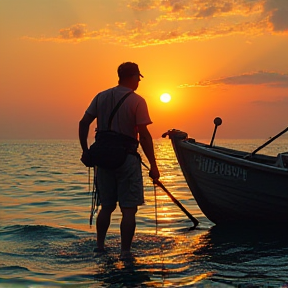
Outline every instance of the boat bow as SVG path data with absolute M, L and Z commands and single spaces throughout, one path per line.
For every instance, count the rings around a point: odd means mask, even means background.
M 288 170 L 282 162 L 282 166 L 277 164 L 279 158 L 270 156 L 257 154 L 252 157 L 246 157 L 248 153 L 244 151 L 240 151 L 217 146 L 212 146 L 197 142 L 193 138 L 189 138 L 187 133 L 179 130 L 173 129 L 163 134 L 163 137 L 169 136 L 171 140 L 177 159 L 187 183 L 199 207 L 206 216 L 210 220 L 216 224 L 227 223 L 252 223 L 283 222 L 288 223 Z

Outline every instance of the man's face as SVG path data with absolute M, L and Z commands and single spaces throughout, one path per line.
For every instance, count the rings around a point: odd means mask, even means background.
M 141 81 L 140 76 L 141 75 L 134 75 L 133 74 L 132 79 L 133 90 L 136 90 L 137 89 L 139 85 L 139 81 Z

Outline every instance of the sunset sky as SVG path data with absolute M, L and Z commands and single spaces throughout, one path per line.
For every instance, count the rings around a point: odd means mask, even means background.
M 185 131 L 193 138 L 211 138 L 214 128 L 213 119 L 218 116 L 224 121 L 217 131 L 217 138 L 267 138 L 276 134 L 288 126 L 288 0 L 62 0 L 0 0 L 0 30 L 1 42 L 0 65 L 0 139 L 29 139 L 44 138 L 77 139 L 79 121 L 93 97 L 102 90 L 117 85 L 117 67 L 123 62 L 130 61 L 138 63 L 141 72 L 144 76 L 136 92 L 146 98 L 153 123 L 150 128 L 153 137 L 158 138 L 169 129 L 175 128 Z M 168 103 L 161 102 L 159 96 L 168 92 L 172 98 Z

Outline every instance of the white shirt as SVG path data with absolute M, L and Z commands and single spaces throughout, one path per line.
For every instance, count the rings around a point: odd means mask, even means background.
M 148 125 L 152 123 L 148 111 L 147 105 L 145 99 L 139 95 L 134 92 L 132 92 L 125 100 L 117 111 L 112 121 L 111 130 L 124 134 L 137 139 L 137 133 L 138 135 L 137 126 L 140 125 Z M 95 96 L 90 105 L 87 109 L 86 112 L 97 118 L 97 130 L 99 131 L 108 129 L 108 122 L 110 115 L 114 108 L 122 97 L 127 93 L 132 90 L 129 88 L 120 85 L 101 92 Z

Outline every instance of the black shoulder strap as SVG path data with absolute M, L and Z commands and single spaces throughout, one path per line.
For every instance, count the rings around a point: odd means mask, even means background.
M 125 100 L 133 91 L 131 91 L 127 93 L 122 97 L 114 108 L 109 118 L 108 125 L 108 129 L 110 130 L 111 128 L 112 120 L 117 111 Z

